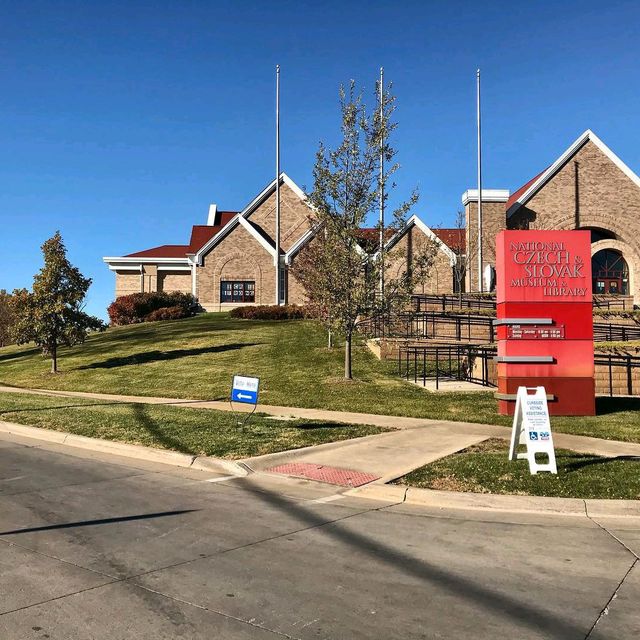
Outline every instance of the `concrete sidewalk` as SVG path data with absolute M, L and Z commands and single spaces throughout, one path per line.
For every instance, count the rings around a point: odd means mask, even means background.
M 403 429 L 427 426 L 433 424 L 442 424 L 443 421 L 419 418 L 350 412 L 258 404 L 256 411 L 260 413 L 282 418 L 297 418 L 315 420 L 332 421 L 351 424 L 366 424 L 395 429 Z M 224 411 L 232 411 L 230 403 L 226 401 L 216 401 L 188 400 L 171 398 L 144 396 L 137 396 L 84 392 L 48 390 L 42 389 L 28 389 L 13 387 L 0 386 L 0 393 L 34 394 L 61 397 L 75 397 L 88 399 L 130 403 L 157 404 Z M 473 429 L 480 428 L 479 433 L 492 428 L 504 431 L 504 427 L 496 427 L 467 423 L 455 423 Z M 251 412 L 251 406 L 247 405 L 236 404 L 233 409 L 237 412 Z
M 252 458 L 244 461 L 253 471 L 266 471 L 284 463 L 290 463 L 320 465 L 330 468 L 354 470 L 375 476 L 377 483 L 385 483 L 400 477 L 417 468 L 484 440 L 489 436 L 485 434 L 468 434 L 447 424 L 407 430 L 401 430 L 337 443 L 333 446 L 321 447 L 310 447 L 303 450 L 291 451 Z
M 280 418 L 291 417 L 356 424 L 368 424 L 394 429 L 389 433 L 266 455 L 245 461 L 254 471 L 262 471 L 284 464 L 318 465 L 324 467 L 351 470 L 376 477 L 376 483 L 389 482 L 417 468 L 491 437 L 507 438 L 511 435 L 508 427 L 470 423 L 382 415 L 263 405 L 258 405 L 257 411 Z M 193 401 L 165 398 L 94 393 L 20 389 L 11 387 L 0 387 L 0 392 L 23 393 L 63 397 L 74 397 L 115 402 L 161 404 L 172 406 L 231 411 L 229 403 L 217 401 Z M 640 456 L 640 444 L 605 440 L 583 436 L 554 433 L 555 447 L 569 449 L 582 453 L 591 453 L 607 457 L 623 456 Z

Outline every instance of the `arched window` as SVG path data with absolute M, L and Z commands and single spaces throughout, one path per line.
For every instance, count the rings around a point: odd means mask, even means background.
M 627 264 L 623 256 L 619 251 L 612 249 L 604 249 L 593 255 L 592 260 L 593 294 L 610 294 L 627 295 L 629 290 L 629 272 Z

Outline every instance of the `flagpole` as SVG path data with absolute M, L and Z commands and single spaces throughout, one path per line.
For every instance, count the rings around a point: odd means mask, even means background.
M 381 301 L 384 293 L 384 256 L 383 252 L 384 246 L 384 95 L 383 91 L 384 73 L 383 66 L 380 71 L 379 98 L 380 103 L 379 106 L 380 112 L 379 112 L 381 132 L 380 141 L 380 157 L 379 161 L 380 165 L 379 184 L 379 245 L 380 269 L 380 278 L 379 289 Z
M 275 231 L 276 273 L 275 292 L 276 298 L 275 304 L 279 306 L 281 302 L 280 279 L 280 272 L 281 268 L 280 261 L 280 66 L 276 64 L 276 198 Z
M 482 274 L 483 260 L 482 215 L 482 168 L 481 145 L 481 113 L 480 90 L 480 69 L 477 69 L 477 175 L 478 205 L 477 209 L 478 215 L 478 290 L 481 294 L 483 290 Z

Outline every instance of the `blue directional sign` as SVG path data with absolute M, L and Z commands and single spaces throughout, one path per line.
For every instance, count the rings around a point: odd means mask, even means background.
M 231 397 L 231 401 L 256 405 L 258 401 L 259 383 L 259 378 L 235 375 L 233 379 Z

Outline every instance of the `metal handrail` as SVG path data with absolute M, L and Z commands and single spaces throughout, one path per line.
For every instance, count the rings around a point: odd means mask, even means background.
M 623 342 L 633 340 L 640 340 L 640 325 L 629 325 L 609 323 L 594 323 L 593 327 L 594 331 L 594 340 L 597 342 L 610 342 L 619 341 Z
M 461 315 L 444 315 L 439 312 L 403 313 L 393 315 L 387 318 L 374 318 L 365 320 L 360 323 L 360 330 L 365 334 L 371 337 L 382 338 L 441 339 L 472 342 L 493 343 L 495 339 L 495 332 L 493 318 L 485 316 Z
M 441 378 L 467 381 L 489 387 L 496 387 L 495 383 L 489 379 L 489 361 L 494 359 L 498 351 L 494 346 L 479 345 L 443 344 L 439 345 L 410 346 L 402 347 L 398 352 L 398 374 L 408 380 L 412 378 L 416 384 L 421 379 L 424 387 L 427 379 L 435 379 L 435 388 L 439 389 L 439 383 Z M 473 364 L 478 357 L 482 362 L 481 377 L 473 376 Z

